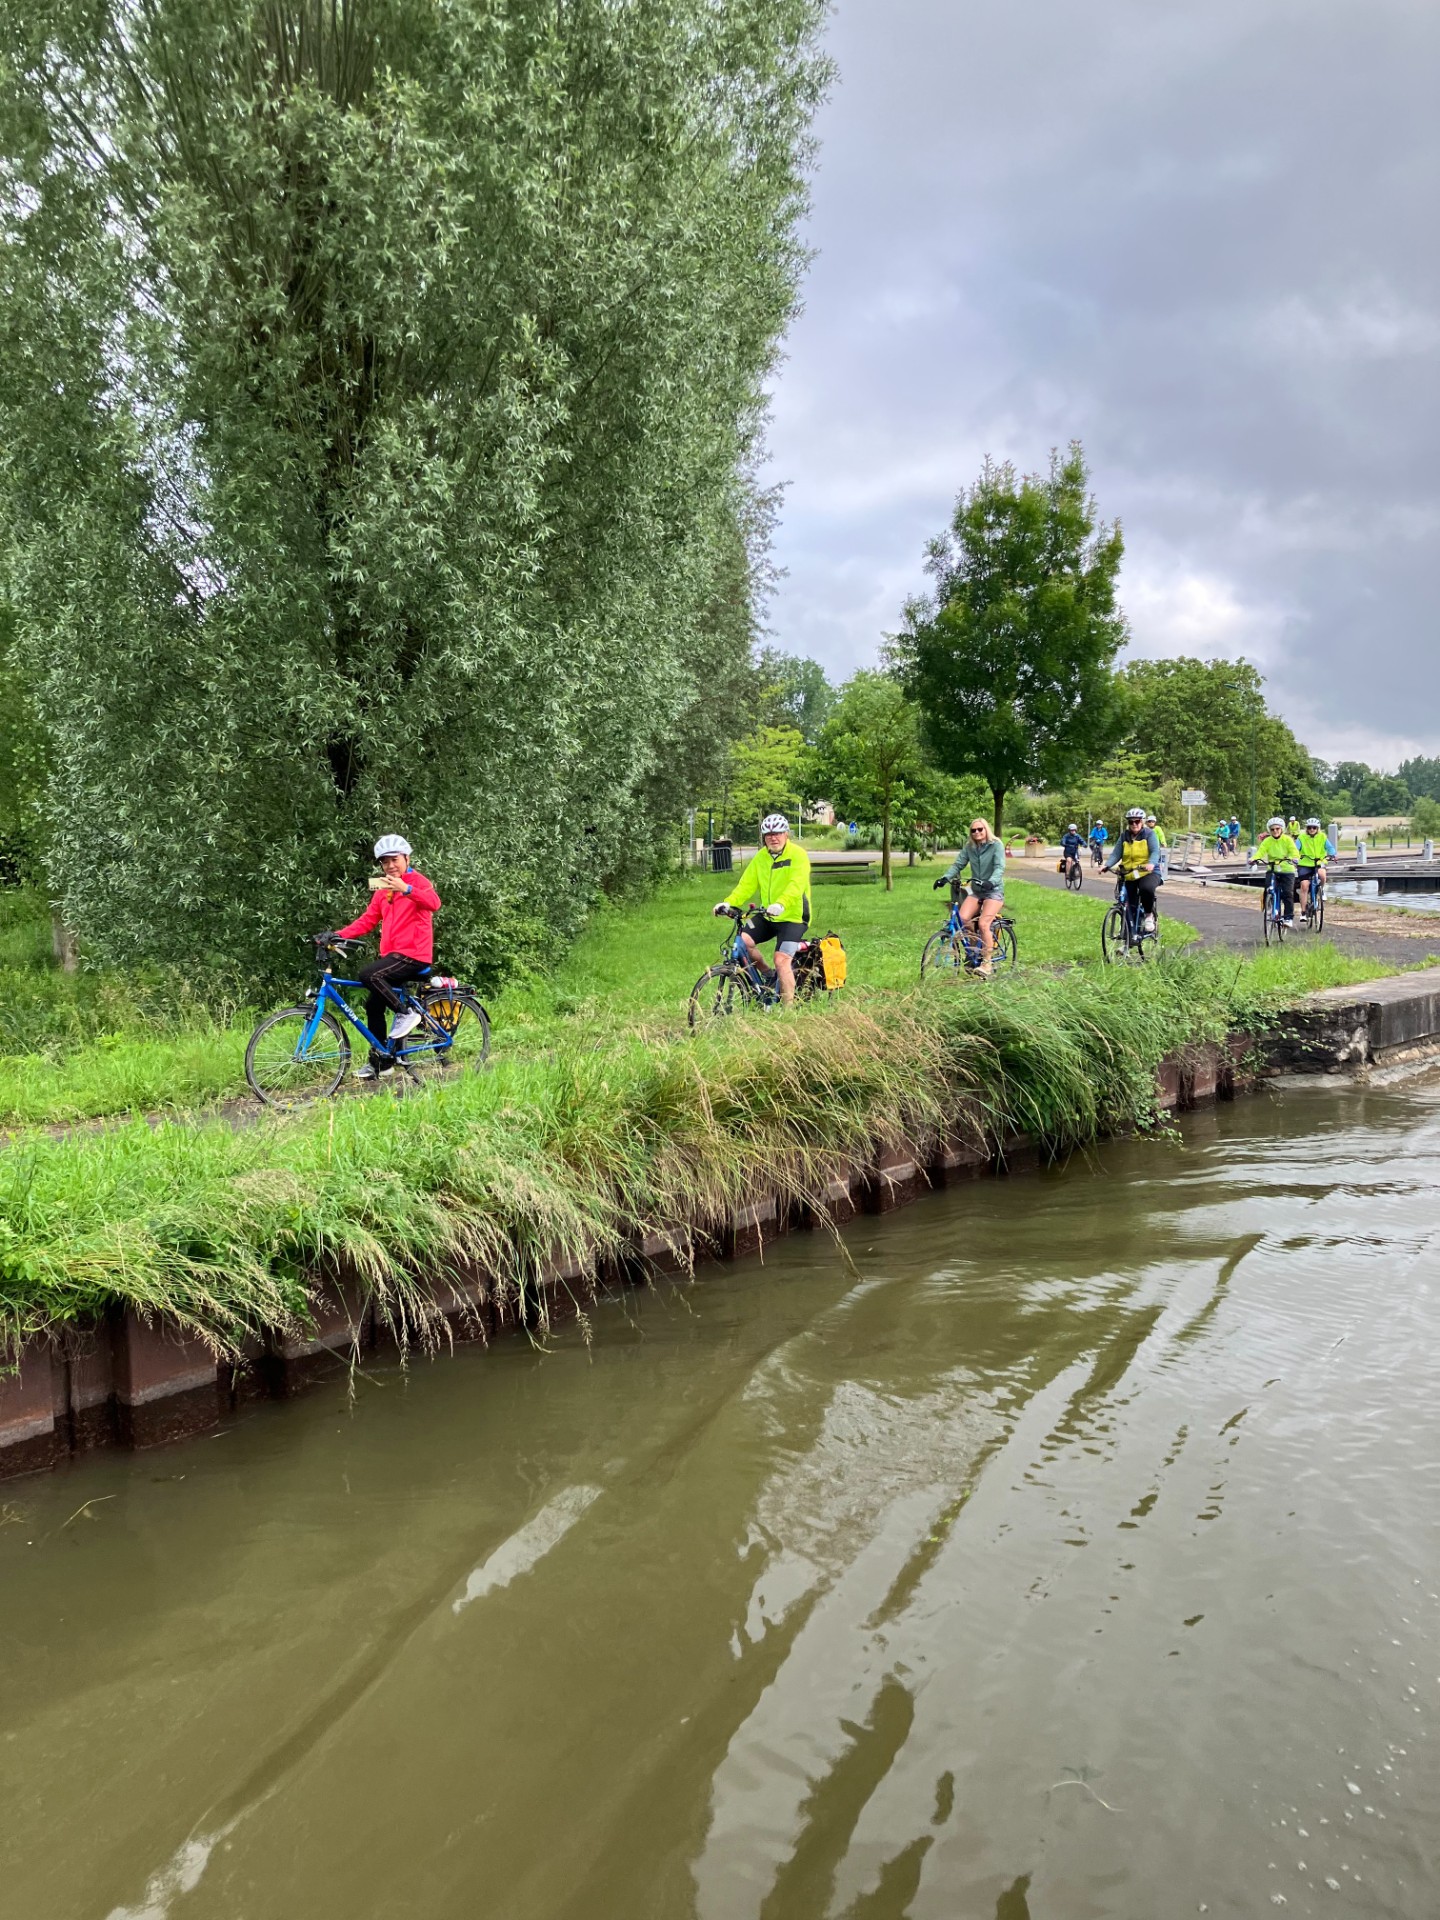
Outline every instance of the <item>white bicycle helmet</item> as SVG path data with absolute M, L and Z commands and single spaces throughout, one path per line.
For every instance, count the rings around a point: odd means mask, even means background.
M 391 855 L 402 855 L 409 858 L 412 851 L 410 844 L 401 835 L 389 834 L 380 837 L 376 842 L 374 848 L 374 855 L 376 859 Z
M 766 814 L 761 822 L 760 829 L 762 837 L 772 833 L 789 833 L 789 821 L 783 814 L 777 813 Z
M 1274 815 L 1267 822 L 1267 829 L 1272 830 L 1279 829 L 1284 831 L 1285 822 L 1282 816 Z
M 1319 831 L 1321 824 L 1319 818 L 1315 816 L 1311 816 L 1306 821 L 1306 827 L 1308 831 Z
M 1143 808 L 1136 806 L 1127 810 L 1126 817 L 1127 822 L 1139 821 L 1143 823 L 1145 819 L 1145 813 Z

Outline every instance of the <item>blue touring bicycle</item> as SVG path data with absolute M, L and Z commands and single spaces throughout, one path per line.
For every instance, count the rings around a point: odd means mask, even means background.
M 471 988 L 431 970 L 410 988 L 398 986 L 405 1008 L 421 1015 L 419 1025 L 397 1045 L 374 1036 L 346 999 L 344 991 L 362 986 L 358 979 L 336 978 L 331 961 L 348 957 L 349 944 L 329 935 L 315 938 L 321 973 L 319 985 L 308 990 L 303 1002 L 270 1014 L 256 1026 L 247 1047 L 243 1069 L 249 1086 L 263 1104 L 284 1109 L 335 1094 L 350 1068 L 352 1052 L 346 1026 L 354 1029 L 367 1049 L 393 1061 L 399 1085 L 418 1084 L 426 1073 L 479 1069 L 489 1056 L 490 1028 L 488 1015 Z

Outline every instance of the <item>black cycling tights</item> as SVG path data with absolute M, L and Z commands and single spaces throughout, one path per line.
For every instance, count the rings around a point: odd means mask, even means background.
M 402 954 L 387 954 L 358 968 L 355 975 L 368 989 L 366 1004 L 366 1026 L 377 1039 L 384 1039 L 387 1033 L 386 1020 L 387 1011 L 399 1011 L 403 1004 L 401 996 L 395 989 L 399 984 L 421 979 L 428 970 L 427 965 Z
M 1143 912 L 1152 915 L 1156 910 L 1157 878 L 1151 874 L 1132 879 L 1126 879 L 1124 883 L 1127 902 L 1132 903 L 1138 898 Z

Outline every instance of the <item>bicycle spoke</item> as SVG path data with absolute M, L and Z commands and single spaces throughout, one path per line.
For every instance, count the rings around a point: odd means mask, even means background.
M 283 1109 L 334 1093 L 350 1063 L 350 1047 L 336 1020 L 327 1012 L 306 1041 L 315 1014 L 312 1007 L 300 1006 L 273 1013 L 255 1029 L 246 1051 L 245 1076 L 254 1093 L 266 1103 Z

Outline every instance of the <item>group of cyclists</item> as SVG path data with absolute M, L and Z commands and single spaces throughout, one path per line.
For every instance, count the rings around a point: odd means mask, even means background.
M 1281 918 L 1286 929 L 1293 927 L 1297 901 L 1302 917 L 1307 911 L 1318 883 L 1323 883 L 1326 862 L 1334 858 L 1337 852 L 1316 815 L 1309 816 L 1302 828 L 1297 818 L 1287 822 L 1282 815 L 1272 815 L 1254 853 L 1256 860 L 1265 863 L 1274 877 L 1279 896 Z
M 367 990 L 367 1023 L 372 1033 L 392 1044 L 419 1021 L 398 989 L 427 975 L 433 962 L 433 916 L 442 903 L 432 883 L 412 865 L 410 844 L 398 835 L 384 835 L 373 849 L 382 873 L 371 880 L 372 899 L 366 912 L 331 938 L 359 938 L 379 928 L 379 956 L 356 971 Z M 773 978 L 783 1005 L 795 999 L 795 959 L 806 943 L 811 911 L 811 862 L 805 848 L 791 838 L 789 820 L 777 811 L 761 820 L 761 842 L 731 892 L 712 909 L 716 915 L 749 912 L 740 929 L 746 955 L 765 973 L 771 972 L 759 952 L 774 943 Z M 1104 820 L 1096 820 L 1087 836 L 1093 862 L 1107 872 L 1117 872 L 1125 901 L 1142 914 L 1145 933 L 1156 931 L 1156 891 L 1165 879 L 1169 844 L 1154 814 L 1137 805 L 1127 809 L 1121 834 L 1111 849 Z M 954 888 L 968 873 L 968 892 L 961 908 L 962 932 L 979 936 L 980 960 L 974 971 L 986 978 L 993 973 L 993 928 L 1004 907 L 1005 848 L 983 817 L 971 821 L 966 841 L 933 886 Z M 1254 853 L 1274 874 L 1285 925 L 1293 925 L 1297 901 L 1302 914 L 1335 849 L 1316 815 L 1303 823 L 1273 815 Z M 1078 865 L 1085 841 L 1072 821 L 1061 840 L 1061 866 Z M 389 1052 L 374 1052 L 360 1078 L 375 1078 L 394 1067 Z

